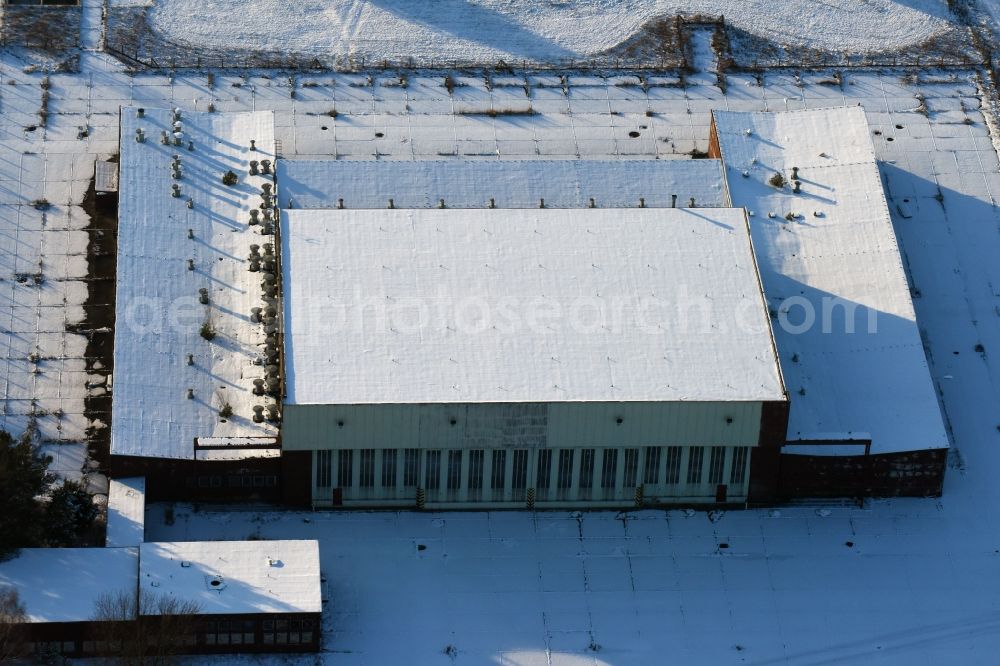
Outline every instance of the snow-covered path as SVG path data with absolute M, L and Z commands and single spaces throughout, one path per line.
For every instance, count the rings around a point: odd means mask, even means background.
M 291 4 L 282 0 L 256 0 L 250 4 L 241 0 L 111 0 L 117 6 L 152 5 L 149 17 L 152 28 L 170 41 L 204 49 L 253 50 L 314 55 L 350 55 L 368 61 L 413 59 L 419 63 L 461 60 L 492 63 L 498 60 L 558 61 L 584 58 L 609 50 L 637 33 L 649 21 L 682 13 L 689 16 L 725 17 L 731 25 L 786 45 L 806 45 L 813 48 L 857 52 L 890 50 L 918 44 L 949 28 L 952 17 L 944 0 L 867 0 L 861 3 L 845 0 L 799 0 L 793 3 L 767 0 L 586 0 L 539 2 L 535 0 L 444 0 L 430 3 L 407 0 L 303 0 Z
M 103 18 L 104 7 L 107 0 L 82 0 L 81 4 L 82 12 L 80 43 L 81 47 L 88 50 L 100 49 L 105 28 Z

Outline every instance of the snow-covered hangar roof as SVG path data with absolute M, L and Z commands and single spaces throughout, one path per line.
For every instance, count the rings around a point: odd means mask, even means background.
M 922 345 L 903 265 L 884 195 L 865 113 L 859 106 L 772 113 L 714 112 L 714 123 L 733 204 L 749 209 L 751 233 L 767 300 L 776 317 L 774 329 L 783 372 L 791 398 L 788 440 L 872 439 L 871 453 L 881 453 L 947 447 L 948 439 Z M 790 183 L 779 189 L 767 182 L 777 171 L 790 181 L 796 166 L 802 193 L 794 194 Z M 813 326 L 803 326 L 806 307 L 816 315 Z
M 254 364 L 264 332 L 249 323 L 250 307 L 262 304 L 258 278 L 246 269 L 250 244 L 264 242 L 254 227 L 247 227 L 248 211 L 257 205 L 261 185 L 269 176 L 248 176 L 248 160 L 274 159 L 273 116 L 271 112 L 208 114 L 184 113 L 181 119 L 183 138 L 181 146 L 160 144 L 161 131 L 173 132 L 172 111 L 147 108 L 141 118 L 135 109 L 122 108 L 115 353 L 111 454 L 193 460 L 195 438 L 213 437 L 274 438 L 277 429 L 271 424 L 252 422 L 252 378 L 263 375 L 264 368 Z M 229 168 L 240 175 L 240 182 L 232 188 L 221 183 L 222 174 Z M 202 338 L 201 324 L 210 320 L 218 336 L 212 343 Z M 179 159 L 184 178 L 177 180 L 170 177 L 175 154 Z M 234 408 L 234 418 L 221 420 L 218 413 L 226 402 Z M 199 289 L 208 289 L 210 305 L 199 304 Z M 136 129 L 143 129 L 145 142 L 135 141 Z M 170 195 L 174 184 L 180 187 L 180 197 Z M 250 152 L 250 139 L 256 140 L 256 152 Z
M 743 210 L 730 209 L 436 210 L 294 210 L 283 211 L 282 224 L 287 404 L 627 401 L 748 401 L 785 399 Z
M 140 545 L 139 588 L 152 594 L 198 603 L 200 614 L 321 613 L 321 585 L 318 541 L 310 540 L 279 540 L 275 541 L 227 541 L 147 543 Z
M 448 208 L 487 208 L 492 197 L 497 208 L 538 208 L 543 200 L 546 208 L 587 208 L 592 197 L 596 206 L 602 208 L 638 207 L 643 198 L 647 207 L 670 207 L 674 202 L 672 195 L 677 195 L 676 206 L 689 206 L 692 197 L 698 207 L 724 207 L 723 176 L 720 160 L 700 160 L 637 160 L 603 161 L 581 160 L 375 162 L 315 160 L 280 160 L 278 168 L 279 204 L 284 208 L 308 209 L 336 207 L 340 198 L 345 208 L 387 208 L 391 198 L 396 208 L 437 208 L 442 198 Z

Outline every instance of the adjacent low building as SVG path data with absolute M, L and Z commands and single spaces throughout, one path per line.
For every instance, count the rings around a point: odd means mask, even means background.
M 23 549 L 15 559 L 0 563 L 0 587 L 14 587 L 27 614 L 14 637 L 28 659 L 58 656 L 83 657 L 129 653 L 143 646 L 157 653 L 251 653 L 316 652 L 320 648 L 322 607 L 319 550 L 317 541 L 244 541 L 238 542 L 144 543 L 136 547 Z M 157 641 L 170 641 L 169 648 L 157 647 Z
M 249 210 L 259 208 L 262 185 L 273 186 L 273 168 L 250 175 L 250 162 L 274 161 L 273 113 L 269 112 L 215 114 L 181 113 L 165 109 L 123 108 L 121 122 L 114 362 L 110 465 L 113 476 L 145 476 L 148 498 L 256 499 L 281 500 L 278 424 L 272 418 L 255 418 L 255 407 L 261 412 L 275 401 L 256 393 L 254 381 L 266 377 L 265 331 L 249 322 L 251 308 L 266 306 L 260 273 L 247 272 L 250 247 L 274 242 L 261 225 L 249 225 Z M 222 178 L 231 171 L 236 181 L 227 185 Z
M 115 595 L 134 593 L 138 574 L 139 548 L 32 548 L 21 550 L 15 558 L 0 563 L 0 587 L 14 587 L 25 610 L 24 624 L 19 627 L 22 633 L 14 635 L 28 659 L 57 655 L 82 656 L 98 654 L 104 646 L 100 645 L 108 629 L 107 620 L 99 619 L 99 603 Z
M 780 485 L 777 497 L 931 495 L 941 494 L 949 442 L 936 387 L 932 381 L 902 259 L 890 217 L 864 109 L 854 106 L 772 113 L 714 112 L 709 153 L 724 160 L 729 204 L 747 208 L 753 243 L 771 316 L 781 364 L 791 398 L 787 439 L 781 460 Z
M 138 547 L 145 539 L 145 479 L 141 477 L 129 477 L 131 478 L 110 479 L 109 484 L 106 526 L 106 547 Z
M 322 602 L 318 541 L 293 540 L 289 541 L 266 541 L 145 543 L 140 546 L 139 571 L 139 593 L 153 599 L 162 598 L 196 606 L 196 617 L 184 642 L 191 652 L 203 654 L 215 652 L 316 652 L 320 647 Z M 155 621 L 156 605 L 152 604 L 142 617 Z
M 447 208 L 464 209 L 493 208 L 610 208 L 725 207 L 723 164 L 719 159 L 682 160 L 609 160 L 375 161 L 312 160 L 283 159 L 278 162 L 277 179 L 279 183 L 278 204 L 281 209 L 316 209 Z

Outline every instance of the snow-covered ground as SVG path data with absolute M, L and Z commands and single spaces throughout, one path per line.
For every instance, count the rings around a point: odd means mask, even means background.
M 113 7 L 149 6 L 149 26 L 168 41 L 204 50 L 281 52 L 316 56 L 347 55 L 370 62 L 414 60 L 418 63 L 454 61 L 493 63 L 500 59 L 511 61 L 558 61 L 586 59 L 625 42 L 650 21 L 677 15 L 717 17 L 723 14 L 730 25 L 785 45 L 805 45 L 821 50 L 864 52 L 894 50 L 922 43 L 950 28 L 952 19 L 944 0 L 868 0 L 861 2 L 818 0 L 775 2 L 768 0 L 560 0 L 447 0 L 439 2 L 416 2 L 412 0 L 303 0 L 291 4 L 282 0 L 218 0 L 110 0 Z
M 609 512 L 585 513 L 316 513 L 194 512 L 178 506 L 173 527 L 165 526 L 160 505 L 150 511 L 147 536 L 154 539 L 319 539 L 324 588 L 324 655 L 287 661 L 304 664 L 467 664 L 613 666 L 660 664 L 965 664 L 993 664 L 1000 645 L 999 580 L 995 516 L 975 516 L 956 499 L 876 503 L 865 509 L 803 508 L 725 513 L 643 511 L 622 516 Z
M 1000 198 L 1000 163 L 980 111 L 980 98 L 972 74 L 924 74 L 918 84 L 895 72 L 846 71 L 842 88 L 826 73 L 774 74 L 730 76 L 726 95 L 714 85 L 715 75 L 692 75 L 684 88 L 670 75 L 649 78 L 644 88 L 634 76 L 552 75 L 495 77 L 490 90 L 481 77 L 454 76 L 458 85 L 450 95 L 441 75 L 411 76 L 404 88 L 393 75 L 299 75 L 293 98 L 287 77 L 262 75 L 144 74 L 130 76 L 103 55 L 84 53 L 81 74 L 51 74 L 48 126 L 39 126 L 43 76 L 10 56 L 0 56 L 0 367 L 3 426 L 16 431 L 27 426 L 34 403 L 42 438 L 74 442 L 49 445 L 80 454 L 84 435 L 85 339 L 65 331 L 65 323 L 79 321 L 86 292 L 86 217 L 80 205 L 96 158 L 118 151 L 118 106 L 275 111 L 277 139 L 284 154 L 341 159 L 675 159 L 707 147 L 709 109 L 790 109 L 862 102 L 872 128 L 894 223 L 914 290 L 914 304 L 956 446 L 942 499 L 875 502 L 863 509 L 828 507 L 728 513 L 713 524 L 705 514 L 644 512 L 624 523 L 613 514 L 586 514 L 580 522 L 566 514 L 399 514 L 197 513 L 180 508 L 171 528 L 154 509 L 148 522 L 149 538 L 319 538 L 328 600 L 324 663 L 612 664 L 685 663 L 823 664 L 834 663 L 994 663 L 1000 644 L 999 490 L 993 478 L 1000 465 L 1000 366 L 1000 264 L 1000 219 L 994 202 Z M 531 104 L 533 115 L 491 117 L 478 111 L 511 106 Z M 41 286 L 16 281 L 43 260 Z M 54 204 L 43 216 L 29 202 L 42 196 Z M 29 358 L 34 348 L 43 349 L 37 374 Z M 83 464 L 81 456 L 63 462 L 69 471 Z

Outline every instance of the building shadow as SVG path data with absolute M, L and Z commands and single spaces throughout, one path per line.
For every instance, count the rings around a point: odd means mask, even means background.
M 519 24 L 513 17 L 465 0 L 440 0 L 436 2 L 414 2 L 410 0 L 372 0 L 372 4 L 406 21 L 461 39 L 467 40 L 523 58 L 566 59 L 579 58 L 580 54 L 564 48 Z

